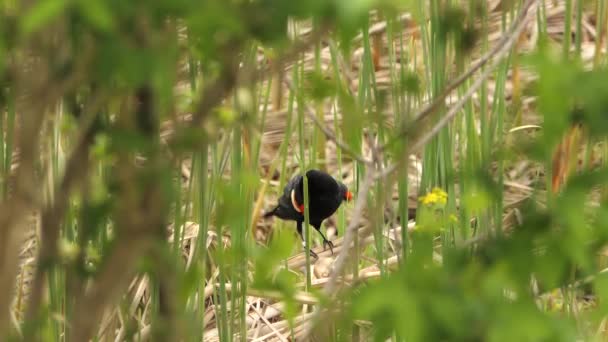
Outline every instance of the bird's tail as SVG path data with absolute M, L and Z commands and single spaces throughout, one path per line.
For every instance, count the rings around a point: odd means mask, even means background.
M 278 208 L 278 206 L 269 211 L 265 213 L 264 212 L 263 218 L 267 218 L 271 217 L 275 215 Z

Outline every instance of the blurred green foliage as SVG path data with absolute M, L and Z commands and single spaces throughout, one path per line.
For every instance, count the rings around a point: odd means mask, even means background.
M 304 122 L 304 104 L 333 100 L 343 118 L 332 130 L 357 152 L 366 137 L 384 144 L 398 142 L 376 166 L 395 162 L 403 177 L 396 180 L 402 196 L 399 208 L 407 210 L 407 164 L 401 159 L 409 138 L 422 136 L 432 125 L 409 126 L 423 98 L 440 94 L 459 66 L 471 61 L 474 48 L 489 43 L 484 27 L 489 19 L 480 0 L 464 6 L 451 2 L 352 0 L 206 0 L 70 0 L 6 1 L 0 2 L 0 118 L 2 195 L 7 192 L 16 140 L 14 136 L 29 120 L 46 124 L 28 138 L 40 138 L 41 152 L 35 156 L 36 176 L 48 172 L 39 193 L 41 210 L 50 210 L 41 223 L 43 252 L 35 273 L 44 286 L 42 300 L 28 320 L 7 334 L 0 320 L 0 333 L 25 340 L 69 340 L 68 336 L 94 337 L 96 329 L 73 335 L 87 318 L 97 328 L 105 308 L 118 300 L 124 325 L 123 337 L 136 339 L 137 323 L 150 324 L 154 340 L 177 338 L 201 341 L 209 310 L 213 312 L 219 340 L 245 340 L 249 289 L 281 295 L 284 315 L 293 325 L 303 306 L 295 299 L 303 274 L 285 267 L 298 242 L 289 229 L 274 234 L 267 247 L 257 245 L 250 229 L 261 182 L 259 157 L 268 93 L 262 81 L 270 78 L 274 60 L 291 63 L 296 88 L 289 92 L 288 112 Z M 332 312 L 337 327 L 332 337 L 347 340 L 360 333 L 361 322 L 372 323 L 367 331 L 376 341 L 570 341 L 587 337 L 585 333 L 605 319 L 608 281 L 599 255 L 608 241 L 608 213 L 605 196 L 588 206 L 589 196 L 608 184 L 608 170 L 603 167 L 573 175 L 559 194 L 535 193 L 518 208 L 521 221 L 509 232 L 502 232 L 505 158 L 512 146 L 500 143 L 505 133 L 504 96 L 498 86 L 494 104 L 470 105 L 454 125 L 448 125 L 427 144 L 423 178 L 416 228 L 405 239 L 398 268 L 383 271 L 378 279 L 362 281 L 346 291 L 336 291 L 340 306 L 320 294 L 320 305 Z M 550 169 L 549 160 L 571 125 L 581 125 L 590 142 L 605 142 L 608 135 L 608 69 L 587 67 L 575 58 L 554 58 L 546 48 L 525 59 L 526 67 L 538 75 L 529 95 L 537 96 L 536 110 L 543 119 L 542 135 L 521 157 Z M 326 43 L 314 34 L 337 41 L 340 55 L 351 56 L 355 37 L 370 28 L 370 13 L 394 23 L 401 10 L 410 10 L 421 27 L 421 56 L 412 52 L 389 68 L 391 90 L 378 89 L 369 35 L 365 32 L 356 44 L 365 46 L 355 95 L 337 67 L 334 74 L 321 70 L 307 71 L 296 61 L 303 52 L 288 33 L 296 20 L 312 19 L 313 38 L 308 48 Z M 127 278 L 138 272 L 149 275 L 152 317 L 138 317 L 140 302 L 130 304 Z M 369 225 L 383 233 L 391 227 L 382 215 L 392 183 L 381 178 L 367 195 L 374 210 Z M 359 267 L 374 266 L 390 249 L 378 243 L 353 257 Z M 186 222 L 196 222 L 198 235 L 188 247 L 167 243 L 166 227 L 173 223 L 172 236 L 179 242 Z M 548 310 L 543 295 L 561 288 L 570 310 Z M 317 154 L 296 153 L 292 158 L 308 168 L 318 166 Z M 577 302 L 587 292 L 593 292 L 593 308 L 578 314 Z M 353 192 L 370 165 L 354 162 Z M 501 63 L 494 82 L 504 84 L 513 56 Z M 35 106 L 31 112 L 15 111 L 15 104 L 26 94 Z M 429 120 L 433 124 L 447 111 L 443 100 Z M 287 180 L 285 147 L 278 157 L 282 162 L 281 185 Z M 80 303 L 102 306 L 88 317 L 88 305 L 78 312 Z M 68 172 L 64 170 L 83 145 L 83 153 Z M 190 86 L 186 96 L 176 99 L 175 88 Z M 186 268 L 181 250 L 195 251 Z M 453 230 L 458 223 L 465 231 L 463 241 Z M 505 2 L 505 14 L 517 8 L 514 1 Z M 187 177 L 182 174 L 182 161 L 190 160 Z M 301 151 L 312 138 L 299 136 Z M 387 26 L 391 34 L 402 33 L 397 25 Z M 259 63 L 258 50 L 270 59 Z M 401 42 L 401 52 L 415 45 Z M 469 84 L 455 90 L 461 95 Z M 487 84 L 479 93 L 488 96 Z M 120 252 L 128 257 L 113 259 Z

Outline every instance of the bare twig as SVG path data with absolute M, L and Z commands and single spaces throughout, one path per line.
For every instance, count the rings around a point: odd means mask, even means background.
M 490 61 L 495 60 L 489 69 L 491 70 L 496 67 L 497 61 L 504 57 L 525 27 L 530 17 L 532 6 L 539 0 L 528 0 L 522 6 L 518 16 L 514 21 L 509 29 L 494 46 L 493 48 L 480 58 L 476 64 L 471 67 L 464 73 L 454 80 L 433 100 L 418 111 L 414 116 L 414 121 L 405 129 L 400 132 L 393 140 L 394 141 L 408 134 L 412 131 L 421 127 L 422 122 L 429 115 L 433 113 L 444 104 L 447 97 L 468 79 L 472 77 L 475 73 Z M 384 151 L 391 143 L 390 141 L 379 149 Z
M 247 295 L 250 296 L 270 299 L 281 300 L 286 299 L 283 293 L 277 291 L 265 290 L 260 290 L 248 287 L 247 290 Z M 292 299 L 300 303 L 305 304 L 315 305 L 319 302 L 317 298 L 307 292 L 301 291 L 294 293 Z M 226 291 L 230 292 L 233 288 L 232 284 L 229 283 L 225 285 L 226 287 Z M 219 283 L 214 286 L 219 288 Z
M 95 328 L 108 304 L 114 301 L 128 284 L 135 271 L 135 266 L 140 257 L 147 255 L 159 266 L 159 272 L 170 272 L 168 265 L 163 265 L 166 261 L 158 252 L 164 245 L 159 240 L 165 241 L 165 223 L 168 207 L 160 183 L 146 173 L 146 171 L 158 175 L 164 166 L 160 156 L 159 141 L 154 138 L 158 136 L 158 118 L 154 109 L 154 93 L 148 85 L 137 88 L 135 94 L 136 106 L 135 110 L 127 110 L 120 115 L 117 125 L 124 127 L 137 127 L 140 134 L 146 135 L 155 146 L 147 152 L 146 168 L 137 168 L 128 151 L 119 151 L 116 172 L 121 191 L 117 205 L 116 233 L 117 231 L 116 246 L 104 263 L 104 268 L 94 280 L 89 289 L 76 296 L 74 303 L 73 327 L 70 333 L 71 341 L 87 341 L 95 334 Z M 161 279 L 160 294 L 169 296 L 160 298 L 160 313 L 164 318 L 167 331 L 161 331 L 167 340 L 172 340 L 171 336 L 174 332 L 174 293 L 169 293 L 172 287 L 170 283 L 174 279 Z M 141 179 L 148 180 L 143 183 Z
M 359 222 L 361 220 L 363 210 L 367 203 L 367 193 L 371 187 L 374 179 L 374 174 L 372 170 L 368 168 L 365 179 L 358 191 L 356 203 L 355 202 L 354 214 L 344 234 L 343 246 L 334 264 L 333 272 L 327 281 L 324 291 L 325 295 L 333 299 L 336 293 L 336 287 L 338 283 L 338 279 L 343 272 L 346 266 L 349 255 L 351 244 L 353 243 L 355 234 L 357 234 Z M 308 338 L 320 320 L 322 312 L 322 308 L 316 306 L 312 321 L 304 333 L 304 341 Z
M 344 248 L 340 252 L 334 265 L 332 276 L 329 280 L 324 290 L 325 294 L 330 295 L 334 295 L 337 283 L 337 279 L 342 273 L 346 265 L 347 260 L 349 257 L 350 247 L 354 240 L 355 234 L 357 234 L 359 222 L 362 217 L 363 211 L 367 203 L 367 194 L 373 182 L 374 174 L 372 170 L 368 170 L 364 181 L 359 189 L 353 215 L 345 233 L 343 243 Z
M 273 324 L 269 322 L 260 310 L 254 305 L 250 307 L 255 311 L 258 316 L 260 320 L 262 320 L 265 325 L 283 342 L 288 342 L 288 339 L 283 336 L 273 325 Z
M 491 55 L 484 56 L 483 60 L 489 60 L 493 58 L 491 63 L 467 90 L 466 92 L 430 130 L 408 147 L 404 156 L 417 151 L 435 136 L 444 127 L 449 123 L 480 87 L 507 54 L 512 46 L 516 41 L 528 22 L 533 16 L 532 7 L 538 0 L 528 0 L 522 9 L 517 19 L 508 34 L 501 40 L 502 44 L 497 44 Z M 383 178 L 395 171 L 402 163 L 398 161 L 384 169 L 376 175 L 376 179 Z M 416 120 L 419 124 L 414 123 L 412 127 L 421 128 L 420 119 L 438 108 L 426 106 L 421 111 Z M 464 80 L 473 74 L 479 68 L 473 68 L 456 80 Z
M 196 126 L 201 123 L 211 110 L 220 103 L 237 83 L 239 68 L 239 55 L 234 51 L 239 51 L 238 47 L 230 45 L 226 47 L 224 65 L 220 74 L 213 82 L 204 87 L 201 96 L 201 101 L 196 108 L 192 118 L 192 124 Z M 328 28 L 326 27 L 314 31 L 309 39 L 302 41 L 296 41 L 286 52 L 282 54 L 267 67 L 263 68 L 259 71 L 253 73 L 249 79 L 252 82 L 259 79 L 269 73 L 274 73 L 284 66 L 284 64 L 298 57 L 301 53 L 309 48 L 319 40 Z
M 197 126 L 208 116 L 212 109 L 216 107 L 225 98 L 235 85 L 237 80 L 238 66 L 238 59 L 236 55 L 232 53 L 226 54 L 228 59 L 219 76 L 212 82 L 205 86 L 202 92 L 201 100 L 192 116 L 192 125 Z
M 21 121 L 17 144 L 20 155 L 18 168 L 11 180 L 9 188 L 14 188 L 13 193 L 9 200 L 0 203 L 0 336 L 5 338 L 9 320 L 9 309 L 13 296 L 14 283 L 17 267 L 18 252 L 20 236 L 25 229 L 20 229 L 30 215 L 31 211 L 40 204 L 37 195 L 37 181 L 35 177 L 35 161 L 38 156 L 40 135 L 43 119 L 48 107 L 54 104 L 62 94 L 75 87 L 81 76 L 80 70 L 88 63 L 88 58 L 83 57 L 75 72 L 60 79 L 51 78 L 45 65 L 35 65 L 32 70 L 26 71 L 20 69 L 26 69 L 22 64 L 15 67 L 19 69 L 17 82 L 18 94 L 25 96 L 18 109 L 19 117 Z
M 455 115 L 477 90 L 507 53 L 512 45 L 526 25 L 530 16 L 530 10 L 537 0 L 528 0 L 523 6 L 521 12 L 508 33 L 503 38 L 499 44 L 481 59 L 479 63 L 449 85 L 440 96 L 428 105 L 421 109 L 415 122 L 420 122 L 423 118 L 437 109 L 449 94 L 484 65 L 493 58 L 493 62 L 480 76 L 455 106 L 451 107 L 447 114 L 438 121 L 430 131 L 412 145 L 409 150 L 413 151 L 421 147 L 440 131 Z M 344 270 L 349 253 L 351 244 L 357 231 L 356 228 L 366 201 L 366 194 L 374 180 L 383 178 L 397 169 L 400 163 L 396 163 L 374 174 L 369 168 L 364 182 L 360 188 L 354 214 L 345 234 L 344 241 L 345 248 L 342 249 L 334 265 L 334 272 L 328 281 L 324 290 L 326 295 L 331 296 L 335 295 L 337 280 Z M 308 337 L 318 322 L 323 308 L 317 308 L 314 320 L 307 330 L 304 336 Z M 372 149 L 374 155 L 380 151 Z M 419 127 L 416 123 L 413 127 Z M 379 156 L 373 156 L 375 160 Z M 407 134 L 407 131 L 401 133 Z
M 358 153 L 350 148 L 346 143 L 336 137 L 335 133 L 317 118 L 315 114 L 315 111 L 310 105 L 306 104 L 304 109 L 306 114 L 314 123 L 324 134 L 329 140 L 333 141 L 336 145 L 353 158 L 359 162 L 363 164 L 368 166 L 372 165 L 372 161 L 366 159 Z M 291 91 L 298 94 L 292 81 L 286 78 L 284 82 Z
M 108 301 L 115 298 L 120 294 L 122 289 L 126 286 L 133 275 L 138 255 L 141 255 L 146 249 L 148 244 L 144 237 L 130 236 L 128 238 L 118 239 L 118 244 L 106 262 L 107 265 L 97 278 L 85 295 L 76 300 L 71 331 L 69 341 L 88 341 L 95 330 L 95 325 L 99 321 Z
M 32 322 L 39 310 L 41 301 L 44 281 L 43 278 L 46 267 L 52 259 L 56 257 L 57 245 L 60 229 L 60 223 L 63 218 L 68 202 L 69 196 L 73 187 L 84 178 L 88 171 L 88 156 L 89 148 L 93 141 L 94 133 L 94 122 L 97 115 L 97 112 L 105 97 L 98 96 L 87 105 L 84 111 L 85 114 L 77 144 L 67 162 L 65 172 L 62 179 L 54 191 L 52 198 L 55 198 L 54 203 L 48 205 L 44 210 L 41 216 L 41 245 L 40 249 L 30 297 L 27 307 L 26 322 Z M 34 332 L 35 328 L 29 331 Z

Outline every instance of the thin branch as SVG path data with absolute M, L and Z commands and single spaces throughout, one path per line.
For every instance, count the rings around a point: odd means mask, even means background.
M 127 286 L 135 271 L 136 262 L 146 254 L 158 265 L 160 271 L 172 272 L 168 266 L 161 263 L 165 260 L 158 253 L 160 248 L 165 247 L 157 242 L 164 237 L 164 230 L 168 207 L 161 183 L 155 177 L 149 177 L 151 171 L 154 176 L 161 174 L 165 163 L 160 155 L 159 140 L 154 138 L 159 136 L 158 119 L 152 87 L 146 84 L 134 91 L 135 109 L 126 108 L 117 122 L 118 127 L 137 127 L 139 133 L 146 136 L 153 144 L 146 154 L 146 164 L 144 168 L 138 168 L 129 152 L 124 150 L 117 153 L 116 179 L 121 190 L 117 197 L 115 228 L 117 235 L 115 248 L 107 257 L 102 270 L 88 289 L 82 292 L 74 299 L 73 320 L 69 341 L 88 341 L 95 333 L 97 325 L 106 307 L 115 301 Z M 170 336 L 174 335 L 174 293 L 169 293 L 165 299 L 161 297 L 159 311 L 167 329 L 159 332 L 166 336 L 166 340 L 173 340 Z M 160 281 L 160 293 L 165 296 L 168 290 L 173 288 L 174 277 L 170 276 Z
M 528 0 L 522 7 L 517 18 L 515 19 L 510 28 L 493 47 L 484 55 L 471 68 L 454 80 L 434 99 L 429 103 L 422 107 L 414 116 L 414 122 L 404 129 L 395 137 L 389 142 L 382 146 L 379 150 L 384 150 L 393 142 L 411 133 L 412 127 L 416 128 L 420 127 L 423 120 L 444 105 L 445 100 L 448 96 L 468 79 L 472 77 L 475 73 L 490 61 L 502 58 L 517 39 L 527 23 L 530 17 L 531 7 L 539 0 Z M 496 62 L 489 68 L 492 69 L 496 66 Z
M 262 290 L 248 287 L 246 291 L 246 295 L 249 296 L 269 299 L 278 300 L 285 300 L 285 294 L 279 291 L 267 290 Z M 316 305 L 320 302 L 316 297 L 307 292 L 302 291 L 298 291 L 292 294 L 292 299 L 297 302 L 303 304 Z M 231 283 L 225 284 L 225 291 L 230 292 L 234 289 Z M 214 284 L 213 288 L 219 288 L 219 284 Z
M 420 148 L 434 136 L 448 123 L 477 90 L 507 53 L 527 23 L 530 16 L 530 9 L 537 0 L 529 0 L 523 7 L 509 34 L 505 35 L 499 44 L 476 65 L 456 80 L 433 102 L 422 109 L 415 122 L 419 122 L 427 115 L 435 111 L 451 91 L 455 89 L 485 64 L 494 57 L 493 62 L 480 76 L 456 105 L 452 107 L 444 117 L 439 120 L 431 130 L 410 147 L 410 151 Z M 346 231 L 344 239 L 344 247 L 336 259 L 333 272 L 324 289 L 325 294 L 331 297 L 335 296 L 338 277 L 344 270 L 354 236 L 357 232 L 357 226 L 367 199 L 367 193 L 373 181 L 383 178 L 398 168 L 398 162 L 374 174 L 370 167 L 367 171 L 366 178 L 359 190 L 358 196 L 354 211 L 354 215 Z M 315 318 L 304 336 L 309 337 L 313 329 L 317 326 L 323 309 L 318 307 L 315 312 Z M 375 155 L 385 147 L 372 151 Z
M 234 52 L 239 50 L 239 48 L 228 44 L 225 54 L 224 67 L 219 75 L 215 80 L 204 87 L 200 97 L 201 99 L 192 116 L 191 122 L 192 126 L 197 126 L 209 115 L 210 111 L 222 102 L 228 94 L 236 85 L 238 81 L 239 65 L 239 55 Z M 266 75 L 275 73 L 288 62 L 293 60 L 320 40 L 323 35 L 328 29 L 328 27 L 324 27 L 314 31 L 309 39 L 301 41 L 294 42 L 290 49 L 275 59 L 271 65 L 254 72 L 253 71 L 248 79 L 251 82 L 259 80 Z
M 358 153 L 352 149 L 344 142 L 336 137 L 335 133 L 323 123 L 319 120 L 315 114 L 315 110 L 308 104 L 306 104 L 304 109 L 306 114 L 313 122 L 324 134 L 326 138 L 332 141 L 340 148 L 354 159 L 363 164 L 369 166 L 373 165 L 372 161 L 366 159 Z M 286 78 L 284 82 L 291 91 L 298 94 L 292 81 Z
M 333 270 L 324 289 L 324 294 L 333 299 L 336 294 L 336 288 L 338 283 L 338 279 L 343 272 L 347 264 L 354 238 L 358 231 L 358 226 L 363 214 L 363 210 L 367 203 L 367 194 L 374 180 L 374 172 L 368 168 L 365 179 L 358 191 L 357 198 L 353 212 L 353 216 L 345 232 L 343 242 L 343 247 L 335 261 Z M 316 307 L 312 321 L 304 335 L 306 341 L 313 330 L 319 323 L 323 311 L 321 307 Z
M 364 209 L 367 203 L 367 196 L 369 189 L 370 189 L 374 179 L 374 173 L 371 169 L 368 170 L 364 181 L 359 189 L 353 215 L 345 233 L 343 243 L 344 247 L 338 256 L 334 265 L 332 276 L 329 280 L 324 290 L 327 295 L 331 295 L 334 294 L 336 288 L 338 276 L 342 273 L 349 257 L 350 247 L 354 240 L 355 234 L 357 234 L 359 222 L 362 217 Z
M 91 337 L 95 330 L 95 326 L 99 321 L 108 302 L 117 297 L 122 293 L 122 289 L 126 287 L 131 278 L 135 273 L 135 268 L 138 255 L 142 255 L 146 249 L 149 241 L 143 236 L 130 236 L 117 239 L 117 245 L 108 258 L 106 266 L 99 275 L 86 294 L 79 298 L 75 301 L 73 318 L 69 341 L 88 341 Z
M 15 76 L 15 82 L 16 98 L 18 98 L 17 113 L 20 124 L 17 139 L 17 150 L 20 155 L 18 168 L 10 178 L 9 188 L 13 189 L 12 195 L 6 200 L 0 203 L 0 337 L 5 337 L 9 324 L 9 314 L 18 262 L 19 239 L 24 230 L 20 226 L 25 224 L 31 213 L 41 204 L 38 197 L 39 181 L 35 176 L 35 160 L 39 157 L 40 139 L 40 132 L 47 110 L 59 100 L 63 94 L 70 92 L 77 87 L 85 76 L 92 60 L 92 49 L 86 47 L 81 52 L 81 57 L 74 64 L 70 73 L 60 75 L 51 73 L 51 67 L 41 59 L 32 60 L 28 59 L 12 58 L 8 67 Z M 23 51 L 12 56 L 35 54 L 41 41 L 50 41 L 44 39 L 45 35 L 54 30 L 49 28 L 45 33 L 32 37 Z M 58 54 L 62 46 L 53 46 L 53 52 Z
M 504 44 L 498 44 L 497 48 L 493 49 L 492 62 L 466 91 L 466 92 L 430 130 L 408 148 L 402 156 L 406 156 L 417 151 L 421 148 L 436 135 L 449 123 L 487 79 L 493 71 L 508 53 L 528 22 L 533 16 L 532 6 L 539 0 L 529 0 L 525 5 L 509 33 L 500 41 Z M 375 176 L 376 179 L 384 178 L 399 168 L 401 161 L 397 161 L 384 169 Z M 420 122 L 420 116 L 429 114 L 429 107 L 427 106 L 421 110 L 419 117 L 415 122 Z M 457 80 L 464 80 L 465 75 L 469 76 L 473 73 L 469 71 Z M 412 127 L 419 129 L 422 124 L 413 124 Z M 401 133 L 410 131 L 409 129 Z
M 60 231 L 60 224 L 64 216 L 72 189 L 77 184 L 88 174 L 88 154 L 90 146 L 93 142 L 95 132 L 94 123 L 100 106 L 105 100 L 105 96 L 98 96 L 89 102 L 84 111 L 85 115 L 82 123 L 78 141 L 66 164 L 65 172 L 52 196 L 55 200 L 53 204 L 46 207 L 41 215 L 41 246 L 39 251 L 36 269 L 27 309 L 25 322 L 32 322 L 39 311 L 44 287 L 44 273 L 49 263 L 56 257 L 57 247 L 57 241 Z M 35 328 L 29 331 L 34 332 Z
M 88 62 L 88 57 L 83 57 L 80 64 L 76 66 L 75 72 L 60 79 L 50 78 L 44 66 L 39 65 L 26 72 L 23 65 L 14 66 L 19 69 L 18 83 L 18 94 L 26 96 L 18 109 L 20 124 L 17 144 L 20 157 L 18 168 L 10 179 L 10 188 L 14 189 L 12 196 L 0 204 L 0 337 L 5 337 L 9 324 L 9 309 L 13 296 L 14 282 L 18 261 L 19 239 L 24 230 L 20 228 L 30 216 L 30 211 L 39 206 L 37 180 L 35 176 L 35 163 L 39 150 L 40 132 L 48 106 L 54 104 L 63 94 L 76 86 L 83 75 L 82 70 Z M 26 92 L 31 89 L 30 93 Z

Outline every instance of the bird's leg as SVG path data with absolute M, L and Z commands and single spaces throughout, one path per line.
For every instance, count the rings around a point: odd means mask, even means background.
M 322 236 L 324 249 L 326 249 L 326 245 L 327 247 L 328 245 L 333 256 L 334 253 L 333 250 L 334 245 L 332 241 L 326 238 L 326 237 L 322 232 L 320 228 L 322 226 L 320 225 L 316 226 L 314 226 L 315 228 L 319 233 Z
M 297 223 L 297 231 L 300 236 L 302 241 L 304 241 L 304 238 L 302 228 L 302 222 L 300 221 L 296 221 Z
M 306 242 L 302 229 L 302 223 L 303 222 L 297 221 L 297 230 L 301 238 L 302 242 L 302 246 L 305 251 L 306 251 Z M 317 254 L 311 249 L 313 248 L 309 248 L 308 251 L 313 258 L 317 259 L 319 258 Z
M 308 252 L 310 253 L 310 256 L 316 259 L 319 259 L 318 255 L 311 249 L 313 248 L 309 248 Z M 305 244 L 305 242 L 303 242 L 303 246 L 305 250 L 306 249 Z

